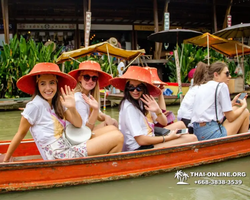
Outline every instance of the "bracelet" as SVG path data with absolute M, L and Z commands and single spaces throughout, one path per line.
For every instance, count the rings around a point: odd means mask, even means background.
M 88 123 L 90 125 L 94 126 L 96 124 L 94 123 L 90 123 L 88 119 L 86 123 Z
M 163 142 L 161 143 L 165 143 L 165 138 L 163 134 Z
M 163 114 L 162 113 L 161 111 L 160 113 L 155 114 L 158 116 L 156 117 L 158 117 Z

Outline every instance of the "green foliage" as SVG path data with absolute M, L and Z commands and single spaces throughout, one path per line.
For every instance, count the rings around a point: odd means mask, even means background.
M 41 43 L 36 43 L 32 40 L 26 41 L 21 35 L 20 40 L 16 35 L 11 39 L 9 44 L 3 44 L 3 50 L 0 51 L 1 54 L 0 59 L 0 98 L 11 98 L 19 96 L 27 96 L 27 94 L 22 93 L 16 86 L 17 80 L 24 75 L 30 72 L 34 65 L 41 62 L 55 62 L 62 49 L 57 49 L 53 51 L 54 44 L 52 44 L 45 46 Z
M 250 84 L 250 55 L 246 55 L 248 56 L 245 56 L 244 62 L 245 76 L 245 84 L 246 82 L 249 86 Z
M 181 47 L 177 47 L 178 49 L 178 54 L 180 62 L 181 70 L 181 79 L 182 83 L 184 83 L 188 82 L 188 73 L 191 69 L 195 67 L 197 63 L 201 61 L 205 63 L 209 62 L 207 61 L 208 55 L 207 48 L 203 48 L 189 44 L 182 44 Z M 223 61 L 227 63 L 229 67 L 229 71 L 230 71 L 232 77 L 236 77 L 237 75 L 233 73 L 236 67 L 235 62 L 231 61 L 228 59 L 222 54 L 212 49 L 209 50 L 210 63 L 212 63 L 216 61 Z M 176 67 L 175 63 L 175 59 L 173 56 L 173 58 L 169 60 L 166 64 L 166 70 L 170 70 L 169 77 L 170 82 L 177 82 Z M 181 58 L 181 56 L 183 50 L 183 54 Z M 249 76 L 250 78 L 250 73 Z

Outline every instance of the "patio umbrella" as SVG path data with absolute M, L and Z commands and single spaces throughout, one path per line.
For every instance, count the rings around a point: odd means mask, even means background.
M 186 29 L 169 29 L 171 30 L 166 30 L 155 33 L 152 34 L 148 36 L 148 40 L 156 42 L 169 43 L 180 44 L 186 39 L 197 36 L 202 34 L 202 33 L 197 31 Z
M 208 55 L 208 65 L 210 64 L 209 57 L 209 47 L 215 45 L 220 45 L 228 42 L 229 41 L 222 38 L 215 36 L 209 33 L 204 33 L 203 35 L 195 37 L 185 40 L 184 39 L 184 43 L 188 43 L 193 44 L 198 46 L 207 47 Z
M 228 57 L 231 57 L 240 56 L 244 54 L 246 54 L 244 55 L 250 54 L 250 46 L 246 45 L 243 44 L 237 41 L 228 40 L 227 43 L 219 44 L 212 45 L 211 48 L 219 52 Z
M 244 44 L 243 39 L 245 37 L 249 37 L 250 35 L 250 23 L 242 24 L 244 23 L 236 25 L 229 27 L 228 27 L 219 31 L 213 34 L 222 38 L 228 39 L 229 38 L 242 38 L 242 44 Z M 243 58 L 244 56 L 244 52 L 242 49 L 243 53 Z
M 128 60 L 134 59 L 141 55 L 145 53 L 145 51 L 144 49 L 136 50 L 126 50 L 116 47 L 113 46 L 107 42 L 104 42 L 82 48 L 62 53 L 59 58 L 57 58 L 56 62 L 59 64 L 66 61 L 72 60 L 72 58 L 75 59 L 89 55 L 96 52 L 103 54 L 105 54 L 116 57 L 121 58 Z
M 218 36 L 222 38 L 228 39 L 229 38 L 240 38 L 249 37 L 250 35 L 250 23 L 246 23 L 248 24 L 240 24 L 236 25 L 226 28 L 214 33 L 214 35 Z

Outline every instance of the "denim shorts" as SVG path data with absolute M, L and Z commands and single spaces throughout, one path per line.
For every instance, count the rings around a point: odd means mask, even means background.
M 221 130 L 220 132 L 220 130 L 217 122 L 213 121 L 209 122 L 206 122 L 206 125 L 204 126 L 200 126 L 200 124 L 196 122 L 193 123 L 194 134 L 196 135 L 199 141 L 213 139 L 227 136 L 227 132 L 224 126 L 220 124 Z M 222 134 L 221 132 L 222 130 Z

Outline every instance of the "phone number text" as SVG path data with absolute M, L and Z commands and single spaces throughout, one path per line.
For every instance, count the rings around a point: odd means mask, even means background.
M 243 181 L 241 180 L 196 180 L 194 183 L 198 185 L 239 185 L 243 184 Z

